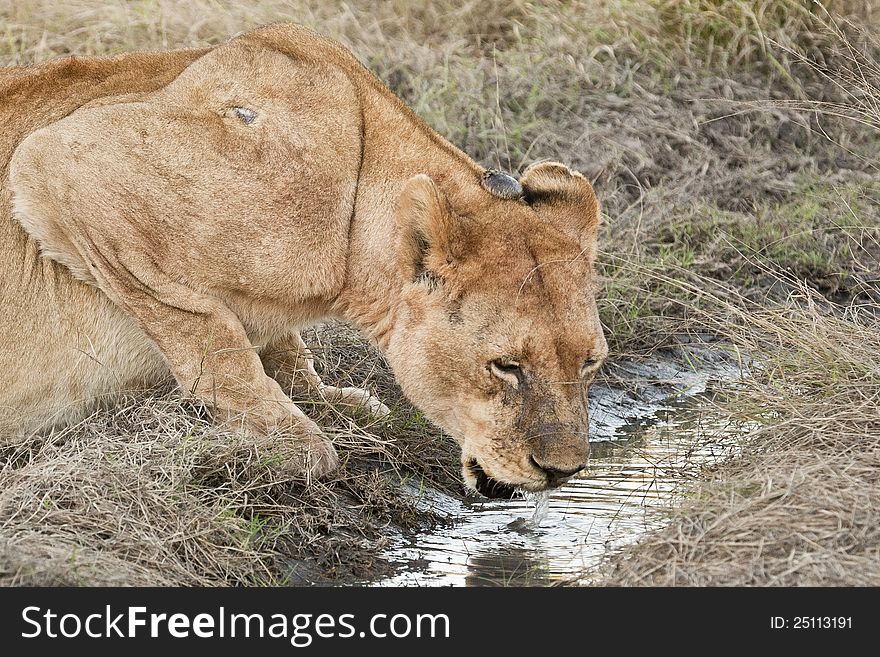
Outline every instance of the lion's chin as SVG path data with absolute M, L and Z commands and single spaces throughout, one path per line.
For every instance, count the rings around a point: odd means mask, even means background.
M 499 481 L 488 476 L 483 469 L 475 459 L 471 459 L 464 465 L 474 479 L 474 487 L 479 493 L 488 498 L 493 499 L 511 499 L 517 491 L 518 487 Z

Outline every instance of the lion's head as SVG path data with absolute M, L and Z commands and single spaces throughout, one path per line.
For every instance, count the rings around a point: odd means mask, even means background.
M 398 257 L 406 282 L 386 354 L 405 393 L 431 419 L 459 441 L 466 484 L 489 497 L 509 497 L 516 488 L 537 491 L 558 486 L 585 466 L 589 452 L 587 395 L 589 385 L 608 353 L 596 305 L 594 268 L 599 210 L 594 190 L 583 176 L 557 163 L 543 163 L 527 168 L 519 182 L 504 174 L 486 171 L 480 201 L 465 208 L 454 207 L 428 176 L 416 176 L 408 182 L 397 205 L 399 232 Z

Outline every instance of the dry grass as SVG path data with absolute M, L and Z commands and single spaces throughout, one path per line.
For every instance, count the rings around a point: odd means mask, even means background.
M 485 1 L 367 2 L 168 0 L 0 0 L 0 64 L 28 64 L 67 54 L 96 55 L 217 43 L 257 25 L 283 20 L 308 24 L 346 44 L 430 124 L 486 165 L 518 170 L 536 158 L 560 159 L 582 170 L 594 181 L 607 215 L 601 265 L 607 285 L 601 308 L 617 356 L 656 348 L 681 331 L 712 333 L 762 357 L 766 369 L 726 409 L 741 420 L 764 419 L 739 460 L 711 471 L 671 517 L 669 528 L 608 562 L 601 575 L 610 584 L 878 584 L 878 352 L 875 310 L 880 302 L 880 224 L 876 180 L 876 49 L 840 18 L 848 15 L 869 26 L 879 10 L 875 1 L 724 0 L 563 2 Z M 307 485 L 284 476 L 285 443 L 277 438 L 257 440 L 211 426 L 203 410 L 166 391 L 131 396 L 62 431 L 0 448 L 0 582 L 8 584 L 252 584 L 345 582 L 382 572 L 376 556 L 391 532 L 433 522 L 400 490 L 402 480 L 457 491 L 456 449 L 402 399 L 383 361 L 348 332 L 332 327 L 309 335 L 330 379 L 371 387 L 396 408 L 394 427 L 359 426 L 329 407 L 306 406 L 340 446 L 345 466 L 332 481 Z

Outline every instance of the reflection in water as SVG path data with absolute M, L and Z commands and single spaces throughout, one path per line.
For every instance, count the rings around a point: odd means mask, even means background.
M 683 403 L 679 401 L 653 406 L 648 417 L 634 417 L 630 423 L 618 422 L 604 431 L 605 442 L 594 442 L 590 465 L 582 474 L 551 494 L 547 516 L 537 527 L 532 521 L 534 506 L 530 500 L 473 500 L 459 503 L 444 496 L 442 500 L 422 499 L 426 505 L 452 512 L 455 524 L 402 541 L 385 556 L 400 565 L 399 573 L 381 583 L 391 585 L 426 585 L 517 586 L 544 585 L 568 578 L 596 565 L 609 548 L 621 546 L 662 525 L 662 514 L 653 512 L 673 502 L 676 486 L 706 466 L 727 458 L 738 449 L 738 440 L 745 430 L 712 416 L 710 398 L 700 395 Z M 603 436 L 601 413 L 593 436 Z
M 492 553 L 474 553 L 468 560 L 468 569 L 464 583 L 468 586 L 498 586 L 544 584 L 550 580 L 550 562 L 547 556 L 538 551 L 520 546 L 508 546 L 499 549 Z

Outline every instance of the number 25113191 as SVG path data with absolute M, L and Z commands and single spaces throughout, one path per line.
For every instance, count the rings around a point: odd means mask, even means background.
M 838 616 L 797 616 L 791 617 L 773 616 L 770 620 L 771 629 L 852 629 L 852 617 Z

